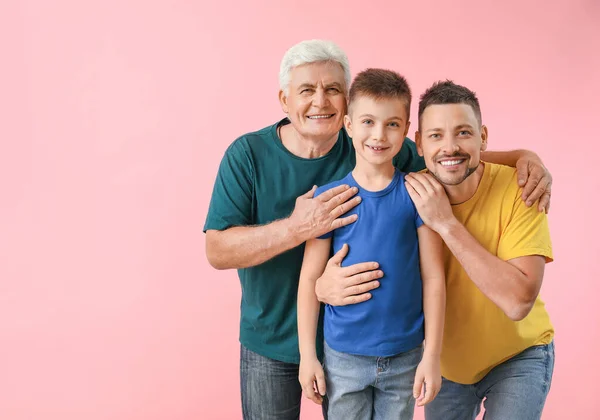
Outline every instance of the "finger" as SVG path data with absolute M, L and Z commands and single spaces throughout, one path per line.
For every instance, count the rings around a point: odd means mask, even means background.
M 334 208 L 330 211 L 330 215 L 335 218 L 337 218 L 348 212 L 350 210 L 358 205 L 361 201 L 361 197 L 355 197 L 355 198 L 349 201 L 341 203 L 341 204 Z M 332 199 L 331 201 L 336 201 Z
M 302 388 L 304 393 L 307 398 L 314 401 L 315 399 L 315 394 L 313 385 L 312 383 L 309 385 L 303 385 L 303 387 Z
M 424 197 L 427 196 L 427 191 L 423 185 L 420 180 L 415 177 L 411 176 L 407 176 L 406 179 L 407 184 L 408 182 L 420 197 Z M 417 174 L 415 175 L 419 175 L 421 174 Z
M 370 291 L 379 287 L 381 282 L 377 281 L 370 281 L 370 282 L 352 286 L 346 288 L 342 291 L 343 296 L 347 296 L 360 295 Z
M 320 373 L 316 375 L 317 390 L 319 394 L 319 395 L 324 396 L 326 393 L 326 383 L 325 378 L 323 373 Z
M 547 188 L 541 195 L 538 202 L 538 211 L 542 212 L 543 211 L 547 213 L 547 209 L 549 206 L 551 196 L 551 192 L 549 192 Z
M 420 403 L 421 405 L 425 405 L 432 401 L 434 399 L 436 392 L 435 388 L 432 384 L 428 384 L 426 381 L 425 386 L 425 395 L 423 399 L 422 399 Z
M 384 274 L 382 270 L 376 270 L 374 271 L 369 271 L 353 275 L 347 278 L 346 282 L 346 287 L 351 286 L 363 284 L 381 278 Z
M 529 161 L 525 161 L 523 164 L 521 160 L 520 159 L 517 163 L 517 173 L 518 185 L 521 187 L 525 186 L 526 183 L 528 179 L 529 171 Z
M 368 272 L 373 270 L 377 270 L 379 268 L 379 264 L 376 262 L 365 262 L 361 263 L 357 263 L 346 267 L 343 267 L 341 273 L 343 277 L 350 277 L 361 273 Z M 359 283 L 350 283 L 353 285 Z
M 543 178 L 537 185 L 535 189 L 526 197 L 526 206 L 530 206 L 538 200 L 543 194 L 546 190 L 548 184 L 547 183 Z
M 551 194 L 547 189 L 546 191 L 540 200 L 538 209 L 540 210 L 538 211 L 544 211 L 547 215 L 550 209 L 551 195 Z
M 358 214 L 353 214 L 344 218 L 339 218 L 333 221 L 331 230 L 334 230 L 339 228 L 350 224 L 355 222 L 358 218 Z
M 311 198 L 313 197 L 315 192 L 318 186 L 314 185 L 313 186 L 308 192 L 303 195 L 303 197 L 307 198 Z
M 421 376 L 416 376 L 415 379 L 413 386 L 413 396 L 416 400 L 422 394 L 422 390 L 424 378 Z
M 435 184 L 435 179 L 429 174 L 414 174 L 414 179 L 420 183 L 425 189 L 429 195 L 433 194 L 434 193 L 436 189 Z
M 523 188 L 522 197 L 523 200 L 526 200 L 535 189 L 542 180 L 542 176 L 538 173 L 536 172 L 532 172 L 527 180 L 526 184 Z
M 328 265 L 335 265 L 339 266 L 347 255 L 349 248 L 347 244 L 345 243 L 340 250 L 333 255 L 328 261 Z
M 358 188 L 353 187 L 344 190 L 335 195 L 328 200 L 327 203 L 330 209 L 332 209 L 341 204 L 345 203 L 351 198 L 358 192 Z
M 411 184 L 407 181 L 405 182 L 405 186 L 410 197 L 412 201 L 416 203 L 416 202 L 420 201 L 421 198 L 417 192 Z
M 352 305 L 364 302 L 370 299 L 371 299 L 372 295 L 369 293 L 364 293 L 364 294 L 348 296 L 343 298 L 338 306 L 341 306 Z
M 348 185 L 344 184 L 329 189 L 318 196 L 322 200 L 320 201 L 326 202 L 330 200 L 335 196 L 349 189 L 350 188 Z

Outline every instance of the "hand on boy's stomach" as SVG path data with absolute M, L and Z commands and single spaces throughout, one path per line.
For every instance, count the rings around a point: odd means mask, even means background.
M 363 302 L 371 298 L 371 294 L 368 292 L 380 286 L 378 279 L 383 276 L 383 272 L 378 269 L 379 265 L 377 262 L 367 262 L 355 264 L 347 267 L 342 267 L 341 264 L 348 252 L 348 245 L 344 244 L 343 246 L 328 262 L 324 272 L 317 281 L 315 287 L 315 292 L 319 301 L 334 306 L 343 306 Z

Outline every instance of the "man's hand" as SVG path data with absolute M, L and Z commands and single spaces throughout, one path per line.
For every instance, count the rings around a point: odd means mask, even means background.
M 443 187 L 431 174 L 425 173 L 411 173 L 406 176 L 406 184 L 407 190 L 423 222 L 433 230 L 441 234 L 441 231 L 450 224 L 456 221 L 447 195 Z
M 316 238 L 337 228 L 347 225 L 356 221 L 358 216 L 355 214 L 344 218 L 340 217 L 360 203 L 361 199 L 360 197 L 351 198 L 359 191 L 355 186 L 351 188 L 347 185 L 342 185 L 327 190 L 317 197 L 313 198 L 316 189 L 316 185 L 309 191 L 303 195 L 297 198 L 294 210 L 288 219 L 295 231 L 304 239 L 302 242 L 311 239 Z
M 379 264 L 375 262 L 368 262 L 356 264 L 346 267 L 341 267 L 341 263 L 348 253 L 348 245 L 344 244 L 343 246 L 328 262 L 325 270 L 321 277 L 317 279 L 315 287 L 315 292 L 319 301 L 333 306 L 343 306 L 363 302 L 371 298 L 369 291 L 379 287 L 379 283 L 376 279 L 381 278 L 383 274 L 382 270 L 378 270 Z
M 317 357 L 308 359 L 302 358 L 300 363 L 299 372 L 299 381 L 304 394 L 309 399 L 317 404 L 321 405 L 323 401 L 323 397 L 326 392 L 326 383 L 323 369 Z
M 418 365 L 415 377 L 413 389 L 413 395 L 416 400 L 417 398 L 417 406 L 423 406 L 432 401 L 440 391 L 442 382 L 439 358 L 430 357 L 424 354 L 422 361 Z
M 532 152 L 526 152 L 522 157 L 518 159 L 516 166 L 518 177 L 518 182 L 519 186 L 523 187 L 522 198 L 529 207 L 539 199 L 538 210 L 548 212 L 550 208 L 552 177 L 550 173 L 544 165 L 539 156 Z

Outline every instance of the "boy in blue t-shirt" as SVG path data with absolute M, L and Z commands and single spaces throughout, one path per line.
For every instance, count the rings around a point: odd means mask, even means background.
M 411 93 L 406 80 L 395 72 L 378 69 L 369 69 L 357 75 L 350 89 L 348 114 L 344 122 L 356 152 L 356 167 L 345 178 L 319 188 L 315 196 L 334 186 L 345 184 L 358 188 L 362 203 L 347 214 L 358 214 L 357 221 L 306 243 L 298 293 L 298 328 L 301 359 L 299 377 L 305 395 L 320 405 L 326 392 L 329 400 L 328 418 L 386 419 L 390 418 L 413 419 L 415 398 L 421 406 L 434 399 L 441 386 L 440 358 L 445 306 L 445 281 L 440 237 L 423 224 L 404 184 L 404 175 L 395 168 L 392 161 L 400 149 L 409 128 Z M 324 317 L 325 349 L 323 368 L 317 358 L 316 333 L 320 307 L 314 289 L 317 278 L 323 273 L 332 249 L 337 252 L 345 244 L 349 244 L 349 252 L 342 265 L 346 266 L 366 261 L 379 261 L 384 275 L 379 288 L 372 291 L 372 299 L 358 304 L 346 306 L 326 306 Z

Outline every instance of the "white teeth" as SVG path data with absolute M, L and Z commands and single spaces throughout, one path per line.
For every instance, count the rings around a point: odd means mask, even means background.
M 331 117 L 335 114 L 330 114 L 326 115 L 321 115 L 307 116 L 307 118 L 312 119 L 326 119 Z
M 439 163 L 443 165 L 444 166 L 450 166 L 459 164 L 463 161 L 461 160 L 453 160 L 451 161 L 443 161 Z
M 379 151 L 385 149 L 382 147 L 376 147 L 367 145 L 367 147 L 368 147 L 376 151 Z

